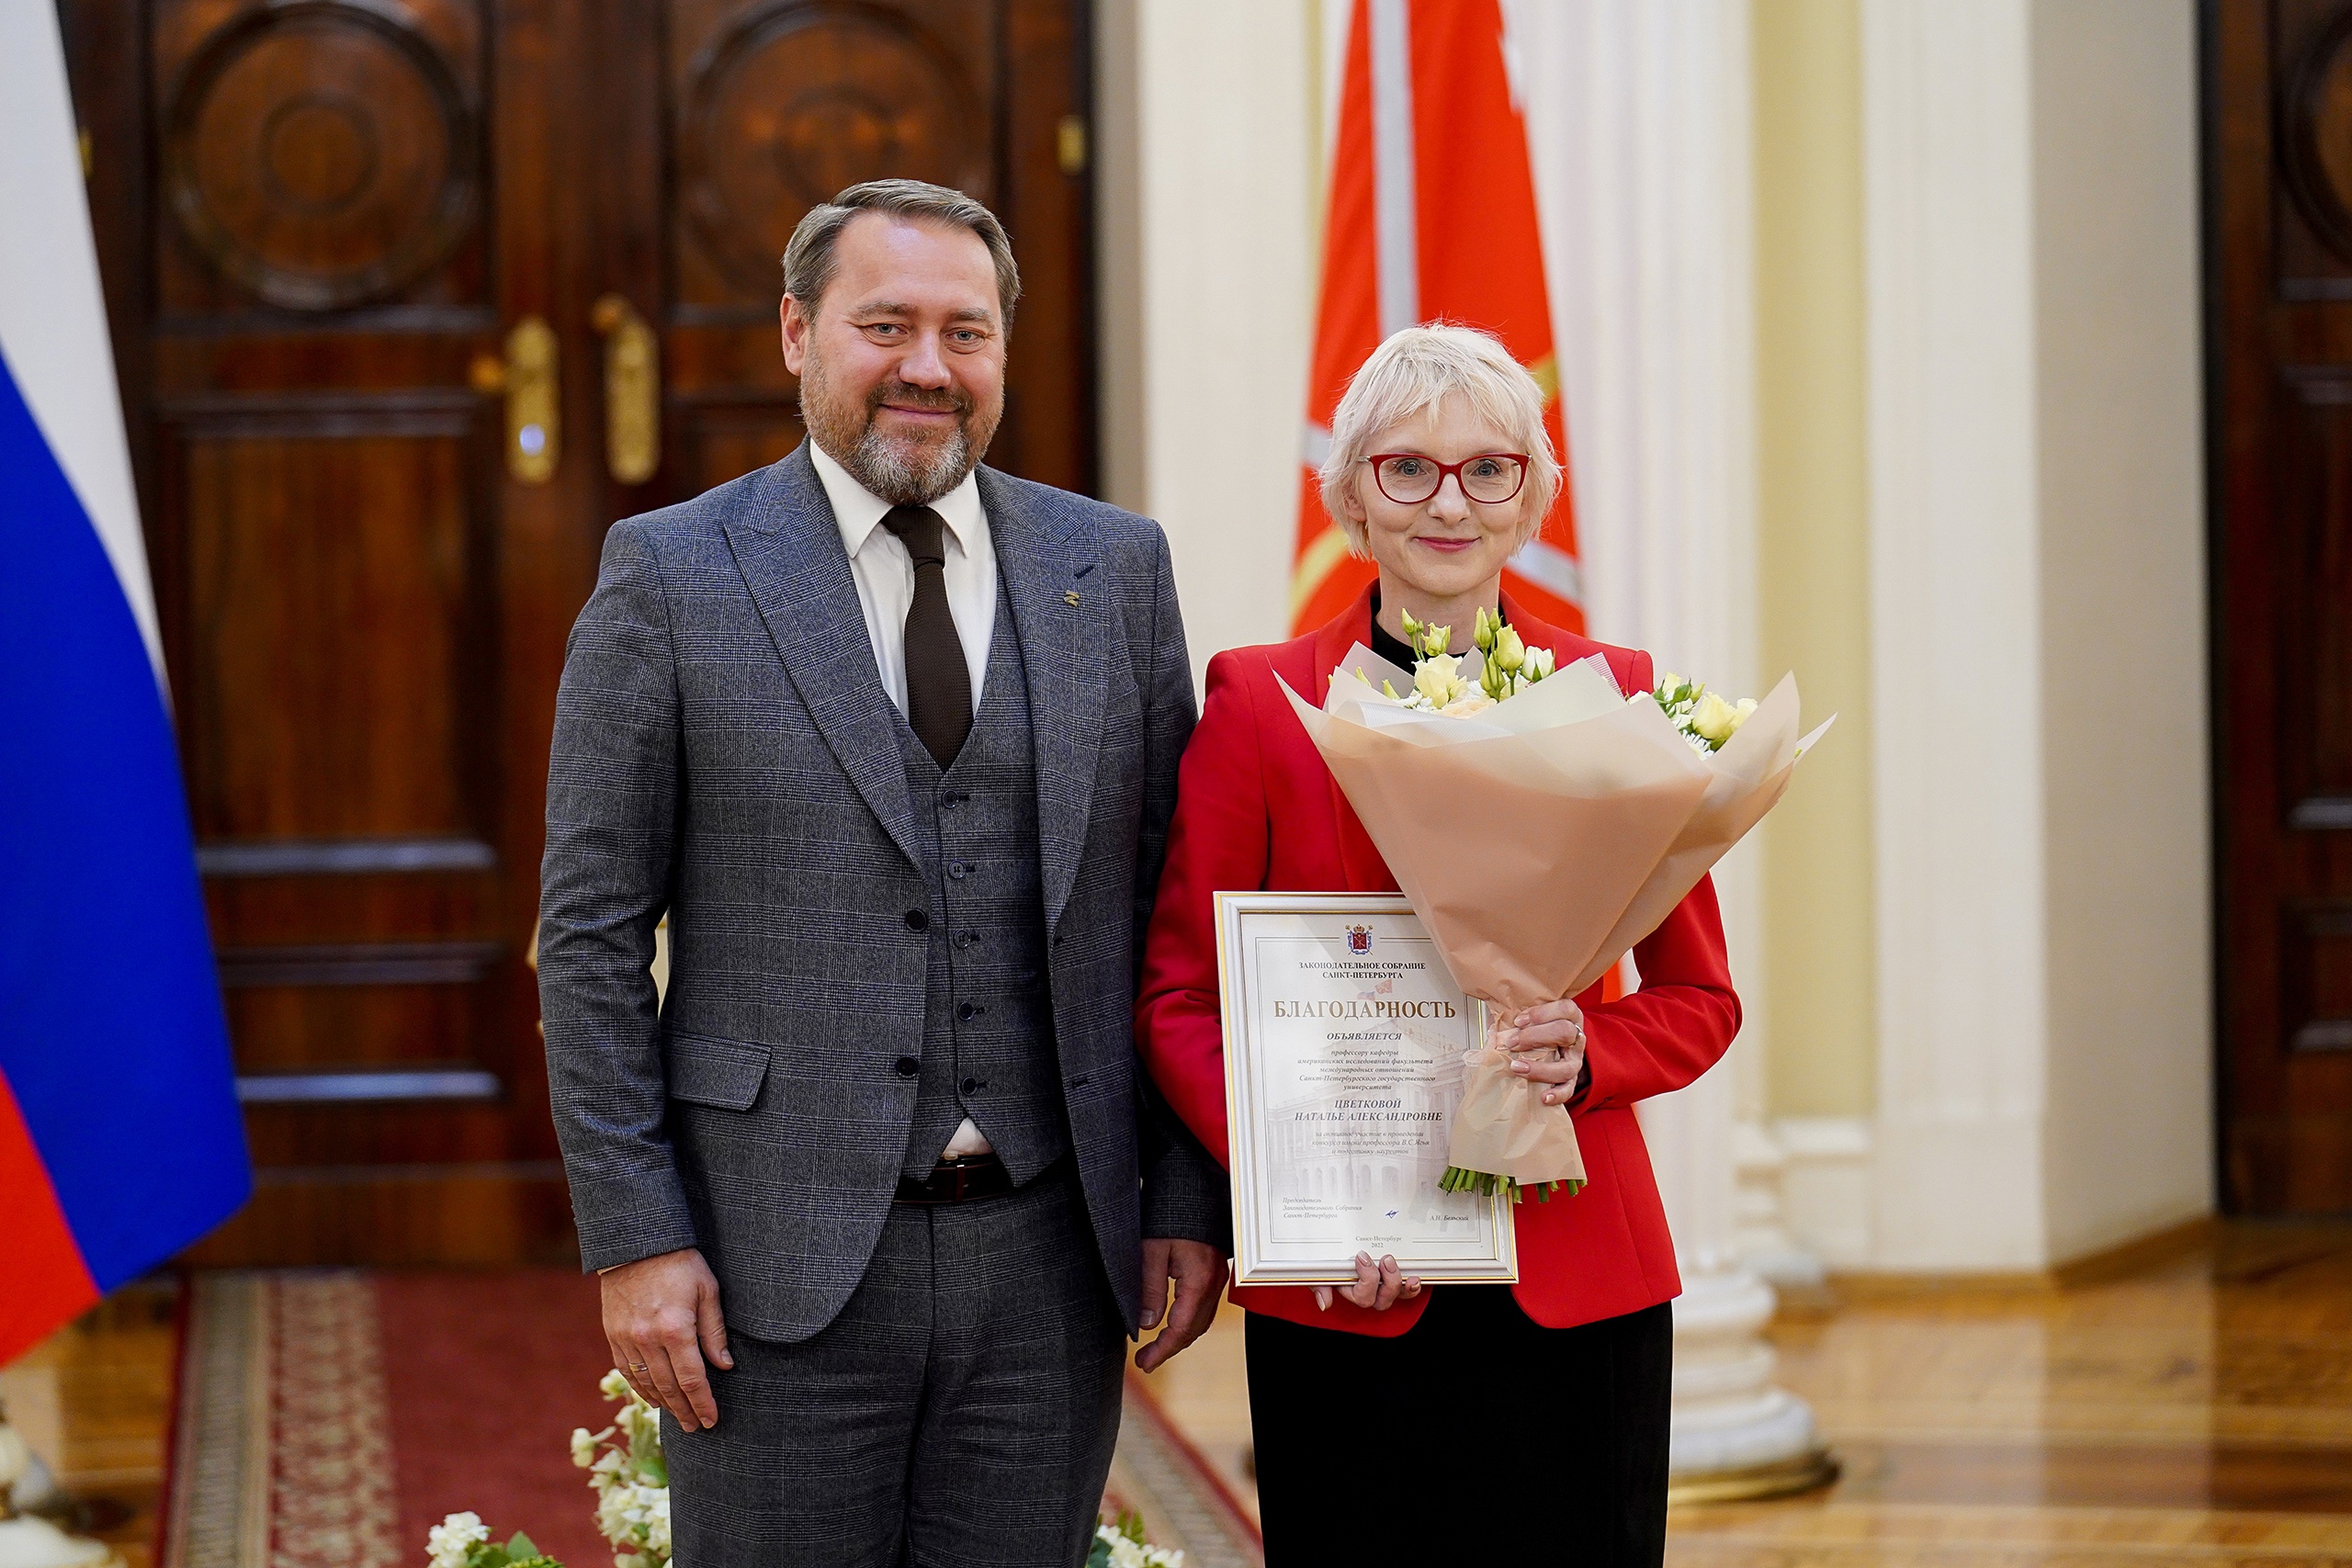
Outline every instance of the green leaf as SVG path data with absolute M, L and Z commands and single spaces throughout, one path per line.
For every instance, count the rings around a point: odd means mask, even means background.
M 510 1559 L 517 1562 L 541 1555 L 535 1543 L 525 1534 L 518 1530 L 505 1544 L 504 1550 Z

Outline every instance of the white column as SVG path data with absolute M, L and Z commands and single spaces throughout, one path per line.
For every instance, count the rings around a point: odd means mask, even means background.
M 1522 0 L 1507 7 L 1544 220 L 1591 628 L 1597 637 L 1649 649 L 1659 663 L 1732 691 L 1761 690 L 1757 660 L 1747 9 L 1746 0 L 1588 0 L 1571 6 Z M 1675 1235 L 1685 1293 L 1677 1303 L 1672 1470 L 1678 1493 L 1691 1495 L 1761 1477 L 1801 1482 L 1820 1459 L 1810 1409 L 1772 1382 L 1773 1354 L 1760 1336 L 1775 1296 L 1736 1250 L 1738 1067 L 1730 1060 L 1685 1090 L 1642 1106 L 1642 1122 Z M 1755 953 L 1756 886 L 1745 852 L 1736 852 L 1717 873 L 1736 973 L 1745 991 L 1761 978 Z M 1760 1050 L 1752 1030 L 1734 1051 Z
M 1883 1267 L 2022 1269 L 2043 1262 L 2040 1127 L 2044 1046 L 2031 166 L 2027 0 L 1985 0 L 1962 8 L 1925 0 L 1866 0 L 1863 12 L 1865 180 L 1870 399 L 1880 1064 L 1876 1247 Z

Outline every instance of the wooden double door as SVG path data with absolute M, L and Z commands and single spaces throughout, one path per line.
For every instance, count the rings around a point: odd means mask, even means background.
M 251 1207 L 195 1253 L 203 1262 L 491 1261 L 565 1255 L 571 1229 L 550 1124 L 531 971 L 548 740 L 566 631 L 593 584 L 604 530 L 615 519 L 688 496 L 784 456 L 801 435 L 775 328 L 782 249 L 807 207 L 857 179 L 903 174 L 960 186 L 991 204 L 1012 231 L 1025 282 L 994 464 L 1079 491 L 1094 479 L 1083 0 L 60 0 L 209 910 L 260 1182 Z
M 2233 1213 L 2352 1213 L 2352 0 L 2204 0 L 2211 456 L 2221 1057 L 2218 1078 L 2223 1201 Z

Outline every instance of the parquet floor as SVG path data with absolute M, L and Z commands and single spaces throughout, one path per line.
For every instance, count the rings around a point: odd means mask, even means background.
M 0 1373 L 0 1400 L 11 1423 L 83 1504 L 82 1529 L 113 1543 L 129 1568 L 151 1568 L 151 1545 L 163 1475 L 175 1354 L 176 1291 L 164 1283 L 128 1287 Z
M 2352 1226 L 2232 1223 L 2177 1261 L 2104 1282 L 2059 1288 L 2021 1281 L 1917 1286 L 1849 1281 L 1786 1310 L 1773 1329 L 1783 1383 L 1808 1399 L 1846 1471 L 1828 1493 L 1770 1504 L 1676 1509 L 1669 1530 L 1669 1568 L 2103 1568 L 2107 1565 L 2352 1563 Z M 1160 1401 L 1250 1505 L 1246 1386 L 1237 1314 L 1228 1313 L 1210 1337 L 1152 1378 Z
M 2120 1280 L 2064 1289 L 1848 1290 L 1826 1310 L 1787 1314 L 1775 1330 L 1785 1383 L 1808 1398 L 1847 1472 L 1832 1493 L 1791 1504 L 1681 1510 L 1674 1520 L 1669 1557 L 1678 1568 L 1941 1565 L 2352 1562 L 2352 1227 L 2240 1223 L 2222 1227 L 2190 1257 Z
M 2190 1256 L 2120 1279 L 2064 1288 L 2019 1283 L 1901 1287 L 1849 1282 L 1787 1312 L 1773 1331 L 1785 1383 L 1809 1399 L 1847 1471 L 1835 1489 L 1810 1499 L 1677 1510 L 1668 1542 L 1672 1568 L 2124 1568 L 2172 1563 L 2271 1568 L 2352 1562 L 2352 1226 L 2232 1223 Z M 78 1492 L 115 1517 L 107 1533 L 141 1568 L 161 1468 L 173 1346 L 169 1292 L 128 1292 L 0 1375 L 11 1416 Z M 1228 1312 L 1209 1337 L 1150 1380 L 1162 1406 L 1254 1506 L 1245 1467 L 1248 1425 L 1238 1315 Z

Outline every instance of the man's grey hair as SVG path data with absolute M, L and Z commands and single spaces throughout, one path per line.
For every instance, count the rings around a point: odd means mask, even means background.
M 847 186 L 829 202 L 813 206 L 800 220 L 782 258 L 786 293 L 797 299 L 812 318 L 833 275 L 835 244 L 841 232 L 860 212 L 882 212 L 900 219 L 960 226 L 977 234 L 986 246 L 992 261 L 1004 326 L 1009 329 L 1022 288 L 1010 241 L 1001 222 L 986 206 L 960 191 L 922 181 L 891 177 Z
M 1523 507 L 1515 548 L 1534 536 L 1558 494 L 1564 475 L 1544 424 L 1545 391 L 1495 336 L 1474 328 L 1442 321 L 1400 329 L 1378 346 L 1354 375 L 1333 416 L 1329 446 L 1318 474 L 1324 506 L 1359 556 L 1368 552 L 1364 525 L 1349 517 L 1343 501 L 1357 479 L 1356 466 L 1371 455 L 1369 445 L 1382 431 L 1455 396 L 1463 397 L 1473 412 L 1501 432 L 1513 449 L 1528 453 L 1529 467 L 1521 499 Z

